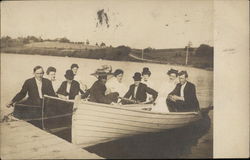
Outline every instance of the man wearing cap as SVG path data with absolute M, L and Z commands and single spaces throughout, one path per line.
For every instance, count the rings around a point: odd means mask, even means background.
M 106 90 L 106 86 L 105 85 L 107 81 L 107 73 L 105 72 L 99 72 L 94 74 L 97 76 L 98 80 L 94 82 L 94 83 L 90 89 L 89 92 L 89 101 L 98 103 L 102 103 L 109 104 L 116 103 L 118 99 L 119 93 L 116 92 L 105 95 Z
M 75 99 L 75 96 L 78 95 L 79 95 L 80 91 L 80 84 L 76 81 L 74 79 L 74 74 L 72 70 L 67 70 L 64 76 L 65 76 L 66 80 L 67 81 L 62 82 L 62 83 L 57 92 L 57 93 L 59 97 L 59 98 L 73 100 L 71 99 Z
M 40 66 L 36 66 L 33 70 L 34 77 L 26 80 L 24 83 L 20 92 L 16 94 L 16 95 L 7 106 L 8 107 L 9 107 L 16 103 L 20 101 L 28 94 L 28 99 L 22 102 L 24 104 L 28 104 L 32 105 L 41 106 L 42 102 L 43 95 L 56 96 L 54 91 L 53 88 L 51 81 L 45 78 L 43 78 L 44 72 L 43 68 Z
M 152 101 L 149 103 L 153 103 L 157 97 L 158 96 L 158 92 L 150 88 L 145 84 L 141 83 L 141 73 L 137 72 L 136 72 L 133 77 L 134 81 L 134 84 L 130 85 L 130 87 L 128 91 L 125 95 L 124 98 L 125 98 L 123 101 L 122 99 L 122 104 L 137 103 L 141 103 L 146 101 L 147 97 L 147 93 L 151 95 L 152 95 Z M 131 99 L 131 101 L 127 100 L 126 99 Z M 135 102 L 132 102 L 133 101 Z
M 199 104 L 198 100 L 196 96 L 196 92 L 195 85 L 192 83 L 187 81 L 188 75 L 186 71 L 182 71 L 178 73 L 180 83 L 177 84 L 175 88 L 169 95 L 167 99 L 167 103 L 170 112 L 191 112 L 195 111 L 195 112 L 199 111 Z

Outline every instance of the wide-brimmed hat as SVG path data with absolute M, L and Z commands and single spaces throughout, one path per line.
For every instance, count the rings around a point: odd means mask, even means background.
M 95 72 L 90 75 L 92 75 L 99 79 L 102 78 L 100 79 L 104 78 L 108 79 L 113 76 L 113 73 L 111 73 L 112 71 L 112 67 L 107 65 L 103 65 L 102 68 L 96 69 L 96 71 Z M 109 78 L 106 78 L 107 77 Z
M 177 75 L 178 75 L 178 70 L 172 69 L 172 68 L 166 73 L 169 75 L 173 73 Z
M 74 74 L 72 70 L 67 70 L 64 76 L 65 76 L 65 78 L 69 80 L 73 80 L 74 78 Z
M 136 81 L 140 81 L 141 79 L 141 73 L 137 72 L 136 72 L 133 77 L 134 80 Z
M 148 67 L 144 67 L 142 73 L 142 75 L 149 75 L 150 77 L 151 73 Z

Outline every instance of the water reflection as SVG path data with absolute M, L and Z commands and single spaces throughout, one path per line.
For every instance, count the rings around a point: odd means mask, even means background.
M 211 125 L 211 120 L 208 115 L 205 115 L 203 119 L 189 126 L 181 128 L 169 130 L 164 132 L 144 135 L 140 135 L 108 142 L 85 148 L 87 150 L 105 158 L 110 158 L 114 159 L 120 158 L 124 159 L 129 158 L 176 158 L 182 157 L 191 153 L 191 147 L 197 145 L 199 138 L 207 133 Z M 212 155 L 208 156 L 212 158 Z

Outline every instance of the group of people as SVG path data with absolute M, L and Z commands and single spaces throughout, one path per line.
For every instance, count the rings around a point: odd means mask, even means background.
M 188 74 L 186 71 L 178 71 L 174 69 L 170 69 L 167 73 L 169 78 L 166 82 L 162 82 L 161 89 L 158 91 L 155 90 L 152 81 L 150 80 L 151 72 L 147 66 L 143 68 L 142 72 L 135 72 L 133 76 L 134 83 L 127 88 L 123 81 L 124 70 L 120 69 L 116 69 L 112 74 L 112 69 L 107 72 L 101 69 L 98 70 L 93 74 L 98 78 L 89 89 L 87 87 L 80 79 L 77 73 L 79 66 L 76 64 L 72 64 L 70 68 L 64 73 L 65 80 L 59 85 L 56 79 L 56 68 L 50 67 L 46 70 L 47 78 L 44 78 L 44 69 L 40 66 L 36 66 L 33 70 L 34 77 L 27 79 L 24 83 L 20 92 L 16 94 L 16 95 L 7 106 L 9 107 L 16 103 L 22 103 L 41 106 L 43 96 L 45 95 L 58 97 L 62 99 L 73 99 L 80 94 L 82 99 L 86 99 L 91 102 L 110 104 L 137 104 L 154 103 L 155 105 L 151 110 L 166 112 L 190 112 L 199 110 L 199 103 L 197 99 L 195 85 L 188 81 L 187 82 Z M 28 98 L 23 101 L 24 97 L 28 94 Z

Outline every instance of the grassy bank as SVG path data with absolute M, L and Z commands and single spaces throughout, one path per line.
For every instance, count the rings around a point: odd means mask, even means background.
M 94 47 L 96 48 L 90 47 L 84 47 L 84 45 L 78 46 L 78 44 L 73 44 L 53 42 L 41 42 L 39 43 L 32 43 L 24 46 L 8 47 L 1 48 L 1 52 L 8 53 L 24 54 L 35 55 L 47 55 L 54 56 L 71 57 L 82 58 L 97 59 L 101 59 L 119 61 L 139 61 L 143 62 L 144 60 L 150 60 L 146 62 L 157 63 L 178 65 L 185 65 L 186 55 L 186 51 L 184 48 L 168 49 L 144 49 L 143 56 L 143 61 L 142 58 L 142 50 L 136 49 L 132 49 L 126 46 L 112 47 Z M 189 53 L 188 64 L 189 66 L 209 70 L 213 70 L 213 55 L 196 55 L 196 49 L 191 49 Z M 132 54 L 134 56 L 128 56 Z
M 164 49 L 154 50 L 150 52 L 143 53 L 143 58 L 151 60 L 156 61 L 159 63 L 164 63 L 176 65 L 185 65 L 186 61 L 186 50 L 183 48 L 179 49 L 179 48 L 175 49 Z M 213 70 L 213 56 L 208 55 L 202 56 L 196 55 L 195 52 L 197 50 L 192 50 L 189 52 L 188 61 L 188 66 L 205 69 L 209 70 Z M 138 57 L 142 57 L 142 51 L 140 50 L 134 50 L 133 49 L 132 54 Z

